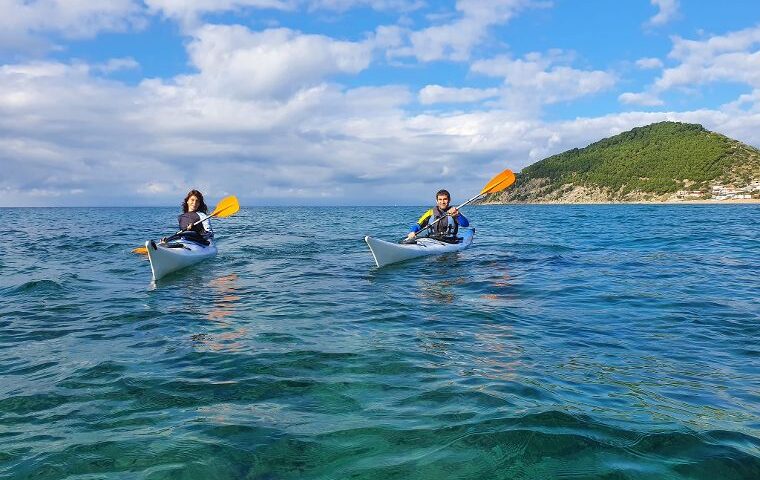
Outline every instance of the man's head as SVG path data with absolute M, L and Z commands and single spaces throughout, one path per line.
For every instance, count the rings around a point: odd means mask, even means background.
M 440 189 L 436 194 L 436 201 L 438 208 L 444 210 L 449 207 L 450 199 L 450 195 L 448 191 L 444 189 Z

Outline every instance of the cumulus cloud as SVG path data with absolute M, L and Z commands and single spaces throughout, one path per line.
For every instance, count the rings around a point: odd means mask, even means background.
M 425 137 L 405 119 L 401 106 L 413 99 L 404 87 L 366 87 L 344 90 L 324 84 L 297 92 L 279 103 L 266 99 L 241 100 L 230 96 L 211 96 L 185 83 L 168 84 L 154 79 L 133 87 L 93 77 L 91 67 L 50 63 L 5 66 L 0 72 L 0 129 L 4 134 L 0 149 L 7 173 L 0 181 L 0 190 L 19 193 L 8 197 L 29 204 L 45 203 L 58 196 L 77 202 L 70 192 L 83 191 L 89 199 L 112 196 L 114 191 L 134 202 L 142 198 L 166 202 L 201 179 L 204 188 L 215 191 L 234 191 L 247 198 L 267 196 L 273 201 L 285 198 L 292 202 L 349 197 L 360 198 L 367 185 L 380 191 L 389 174 L 416 178 L 432 161 Z
M 285 12 L 295 12 L 300 10 L 313 11 L 326 11 L 343 12 L 356 8 L 369 8 L 380 11 L 408 12 L 421 8 L 425 4 L 420 0 L 145 0 L 149 12 L 179 21 L 182 26 L 189 30 L 202 25 L 202 19 L 207 14 L 226 12 L 234 12 L 243 13 L 254 10 L 277 10 Z
M 0 156 L 3 160 L 0 202 L 22 205 L 120 204 L 176 204 L 177 196 L 193 186 L 213 197 L 236 193 L 244 203 L 356 204 L 416 203 L 427 198 L 442 180 L 456 193 L 477 191 L 492 174 L 505 168 L 519 169 L 539 159 L 648 123 L 665 120 L 694 122 L 749 143 L 760 144 L 760 87 L 719 108 L 680 112 L 633 112 L 552 122 L 541 119 L 541 106 L 580 98 L 613 88 L 618 80 L 611 71 L 577 68 L 572 54 L 558 50 L 516 57 L 499 56 L 474 62 L 469 73 L 491 77 L 501 84 L 495 88 L 444 87 L 433 83 L 415 92 L 405 85 L 347 86 L 338 82 L 367 70 L 377 49 L 411 48 L 409 55 L 419 58 L 467 58 L 493 22 L 505 22 L 527 2 L 458 2 L 457 18 L 437 26 L 462 26 L 465 19 L 473 27 L 462 42 L 442 37 L 425 49 L 408 42 L 410 30 L 398 25 L 376 27 L 363 41 L 346 41 L 284 28 L 253 31 L 244 26 L 199 24 L 184 33 L 191 72 L 163 78 L 147 78 L 134 85 L 108 79 L 108 73 L 141 67 L 133 58 L 112 58 L 89 64 L 82 61 L 19 62 L 0 66 Z M 674 68 L 665 69 L 650 90 L 620 94 L 620 101 L 629 105 L 655 105 L 664 89 L 734 78 L 756 86 L 757 33 L 751 29 L 698 42 L 675 38 L 670 57 Z M 208 1 L 186 2 L 200 12 L 218 12 L 220 8 L 257 8 L 266 2 Z M 307 8 L 335 8 L 352 4 L 382 8 L 394 1 L 312 1 Z M 431 110 L 419 114 L 417 102 L 426 105 L 469 102 L 467 113 Z M 171 12 L 182 17 L 183 5 L 167 1 L 150 3 Z M 282 1 L 273 3 L 278 9 L 307 4 Z M 651 58 L 639 66 L 655 67 Z
M 253 32 L 243 26 L 207 25 L 194 32 L 194 38 L 188 48 L 191 61 L 199 70 L 200 74 L 182 77 L 179 82 L 221 95 L 231 95 L 241 98 L 263 98 L 282 99 L 300 89 L 318 84 L 327 76 L 340 73 L 355 74 L 366 68 L 370 64 L 372 47 L 369 43 L 361 43 L 338 41 L 319 35 L 306 35 L 284 28 Z
M 654 27 L 665 25 L 674 19 L 678 15 L 679 4 L 678 0 L 650 0 L 652 5 L 653 5 L 659 9 L 657 13 L 647 21 L 647 25 Z
M 673 47 L 667 56 L 676 64 L 672 67 L 665 68 L 657 79 L 641 93 L 627 93 L 619 97 L 621 102 L 654 105 L 662 104 L 655 100 L 664 92 L 674 89 L 691 88 L 714 83 L 728 83 L 743 84 L 753 88 L 760 88 L 760 26 L 722 35 L 713 36 L 705 40 L 689 40 L 677 36 L 673 38 Z
M 660 59 L 656 58 L 642 58 L 636 61 L 636 66 L 641 69 L 658 69 L 664 67 L 663 63 Z
M 678 113 L 629 113 L 551 123 L 497 108 L 466 113 L 412 114 L 406 108 L 415 97 L 403 86 L 344 88 L 325 83 L 299 90 L 277 102 L 264 98 L 239 99 L 236 92 L 208 94 L 194 82 L 147 80 L 135 87 L 99 78 L 95 66 L 48 62 L 2 66 L 0 73 L 0 155 L 4 160 L 4 174 L 0 180 L 0 192 L 22 205 L 76 204 L 122 202 L 174 204 L 178 193 L 194 186 L 217 195 L 235 193 L 246 202 L 283 203 L 412 203 L 423 200 L 422 190 L 435 188 L 442 178 L 454 191 L 476 191 L 492 173 L 508 167 L 518 170 L 533 161 L 641 125 L 665 119 L 695 122 L 750 142 L 760 143 L 760 117 L 754 112 L 701 111 Z
M 426 105 L 440 103 L 470 103 L 482 101 L 482 100 L 495 97 L 499 94 L 499 90 L 495 88 L 484 89 L 470 88 L 457 88 L 445 87 L 438 85 L 427 85 L 419 92 L 419 99 L 420 103 Z
M 0 51 L 21 51 L 44 50 L 51 48 L 51 43 L 41 35 L 51 33 L 67 38 L 88 38 L 102 32 L 115 31 L 122 31 L 143 26 L 145 22 L 143 7 L 138 0 L 112 0 L 105 2 L 71 1 L 60 0 L 0 0 Z
M 659 106 L 664 104 L 664 102 L 656 96 L 650 93 L 642 92 L 644 93 L 636 93 L 628 92 L 620 95 L 618 98 L 621 103 L 628 104 L 647 106 Z
M 503 77 L 504 87 L 501 92 L 504 102 L 514 108 L 535 108 L 543 105 L 572 100 L 609 89 L 617 82 L 613 73 L 597 70 L 579 70 L 567 65 L 573 57 L 556 49 L 546 54 L 532 53 L 518 59 L 505 56 L 474 62 L 471 67 L 472 72 L 495 77 Z
M 493 26 L 507 23 L 516 13 L 522 9 L 542 4 L 528 0 L 459 0 L 456 4 L 456 10 L 459 16 L 453 21 L 411 32 L 409 36 L 409 44 L 389 51 L 390 57 L 401 57 L 412 56 L 423 62 L 442 60 L 464 61 L 469 59 L 473 48 L 479 44 L 487 37 L 488 29 Z
M 113 58 L 99 65 L 94 65 L 95 69 L 106 74 L 120 71 L 136 69 L 140 67 L 139 63 L 132 57 L 125 57 L 123 58 Z
M 296 0 L 144 0 L 150 12 L 156 14 L 160 14 L 166 17 L 178 20 L 185 25 L 195 26 L 203 14 L 242 10 L 248 8 L 254 8 L 282 10 L 294 10 L 297 4 Z
M 354 8 L 361 7 L 367 7 L 377 11 L 410 12 L 421 8 L 426 4 L 421 0 L 306 0 L 307 8 L 311 10 L 331 10 L 341 12 Z
M 740 95 L 737 99 L 722 106 L 723 111 L 732 112 L 736 114 L 742 114 L 745 110 L 749 113 L 753 113 L 757 114 L 760 113 L 760 89 L 756 89 L 751 92 L 752 93 Z
M 673 37 L 673 47 L 668 56 L 678 63 L 675 67 L 664 70 L 662 76 L 655 81 L 655 88 L 661 91 L 682 85 L 701 84 L 723 81 L 743 83 L 754 86 L 760 86 L 760 26 L 718 36 L 713 36 L 703 41 L 690 40 L 679 37 Z

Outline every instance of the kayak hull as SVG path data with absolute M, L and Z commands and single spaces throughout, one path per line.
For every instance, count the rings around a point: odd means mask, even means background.
M 188 241 L 184 242 L 172 242 L 168 244 L 146 241 L 145 246 L 147 250 L 151 266 L 153 282 L 158 280 L 169 274 L 181 269 L 194 265 L 214 256 L 217 254 L 217 249 L 213 242 L 207 246 Z M 178 245 L 171 247 L 168 245 Z
M 458 251 L 468 248 L 472 244 L 474 235 L 474 229 L 470 228 L 459 228 L 459 236 L 462 240 L 461 242 L 454 244 L 444 242 L 430 238 L 419 238 L 415 244 L 405 244 L 393 243 L 367 236 L 365 237 L 365 241 L 368 245 L 378 268 L 392 264 L 424 256 L 435 255 Z

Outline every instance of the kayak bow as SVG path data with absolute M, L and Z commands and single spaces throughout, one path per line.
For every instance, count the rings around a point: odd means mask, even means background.
M 157 243 L 153 241 L 146 241 L 145 246 L 149 257 L 154 281 L 176 271 L 198 263 L 217 254 L 217 249 L 212 241 L 208 246 L 199 244 L 188 240 L 179 240 L 166 243 Z

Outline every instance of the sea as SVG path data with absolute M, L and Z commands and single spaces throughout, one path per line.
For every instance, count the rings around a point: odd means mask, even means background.
M 462 209 L 476 230 L 474 244 L 464 251 L 377 268 L 364 241 L 365 234 L 397 242 L 426 207 L 250 207 L 215 222 L 218 256 L 152 284 L 149 262 L 131 249 L 176 230 L 176 208 L 0 208 L 5 233 L 0 260 L 0 478 L 19 479 L 609 479 L 760 479 L 760 205 L 528 205 L 476 206 Z

